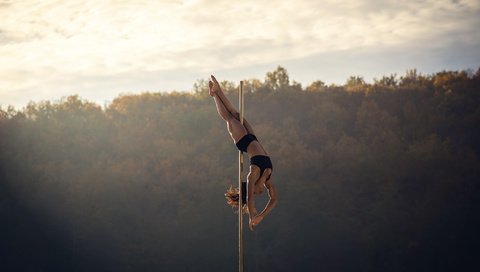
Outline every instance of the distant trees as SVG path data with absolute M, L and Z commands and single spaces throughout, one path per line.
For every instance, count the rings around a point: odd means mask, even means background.
M 280 199 L 278 207 L 253 234 L 245 233 L 248 270 L 295 271 L 341 270 L 346 271 L 438 271 L 473 270 L 478 267 L 475 248 L 478 243 L 480 176 L 480 72 L 446 71 L 427 76 L 410 69 L 404 76 L 385 76 L 369 84 L 360 76 L 351 76 L 344 85 L 327 85 L 318 79 L 305 88 L 290 79 L 286 69 L 279 66 L 262 80 L 246 79 L 246 115 L 273 160 L 275 181 Z M 237 154 L 208 94 L 207 81 L 198 80 L 191 93 L 148 93 L 120 96 L 104 108 L 74 95 L 57 101 L 31 102 L 24 110 L 0 109 L 0 205 L 0 257 L 5 271 L 32 270 L 59 271 L 228 271 L 236 268 L 236 217 L 224 201 L 223 192 L 236 180 Z M 222 86 L 230 97 L 236 99 L 237 84 L 223 80 Z
M 308 86 L 307 86 L 306 90 L 309 91 L 318 91 L 323 90 L 326 86 L 324 82 L 320 80 L 317 80 L 313 82 Z
M 267 73 L 265 77 L 265 86 L 272 90 L 276 90 L 288 87 L 290 84 L 289 76 L 287 71 L 284 67 L 278 66 L 274 71 L 270 72 Z
M 392 74 L 394 75 L 387 76 L 383 76 L 382 78 L 374 80 L 375 85 L 381 86 L 384 87 L 396 87 L 398 84 L 398 80 L 396 74 Z

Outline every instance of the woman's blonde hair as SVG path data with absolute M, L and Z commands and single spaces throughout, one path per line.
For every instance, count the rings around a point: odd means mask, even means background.
M 235 187 L 235 188 L 231 185 L 227 190 L 225 194 L 224 194 L 226 198 L 227 204 L 228 204 L 233 207 L 231 208 L 236 208 L 238 213 L 238 207 L 240 199 L 239 198 L 239 193 L 240 191 L 238 187 Z M 248 212 L 247 206 L 245 202 L 242 207 L 242 213 L 245 214 Z

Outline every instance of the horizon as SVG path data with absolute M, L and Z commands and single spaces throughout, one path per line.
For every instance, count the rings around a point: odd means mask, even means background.
M 20 106 L 11 104 L 5 105 L 0 102 L 0 110 L 5 110 L 12 105 L 17 112 L 23 110 L 31 103 L 50 102 L 55 104 L 58 103 L 64 103 L 65 99 L 72 96 L 78 96 L 78 98 L 96 104 L 104 109 L 108 107 L 114 100 L 123 96 L 132 96 L 145 94 L 149 93 L 153 94 L 160 93 L 164 94 L 181 93 L 194 93 L 194 84 L 198 83 L 202 80 L 208 80 L 208 78 L 204 78 L 202 79 L 198 79 L 190 85 L 193 86 L 188 90 L 144 90 L 119 92 L 109 100 L 105 100 L 101 101 L 90 99 L 77 93 L 73 93 L 58 97 L 54 97 L 47 99 L 35 100 L 37 101 L 31 100 Z M 386 74 L 371 78 L 371 80 L 368 80 L 364 77 L 360 75 L 351 75 L 342 82 L 334 82 L 330 83 L 324 82 L 326 86 L 330 87 L 339 86 L 344 86 L 349 77 L 354 77 L 358 76 L 365 80 L 365 84 L 375 84 L 374 80 L 380 79 L 384 76 L 389 76 L 394 75 L 396 79 L 400 79 L 409 71 L 415 70 L 420 76 L 432 76 L 438 73 L 445 72 L 466 72 L 468 77 L 471 77 L 480 70 L 480 65 L 477 69 L 467 68 L 469 69 L 451 70 L 445 70 L 428 73 L 423 73 L 415 68 L 406 70 L 404 74 L 393 73 L 391 74 Z M 287 68 L 286 70 L 289 76 L 290 83 L 296 82 L 301 84 L 302 89 L 305 90 L 309 85 L 315 81 L 315 79 L 309 84 L 304 84 L 290 77 L 290 73 Z M 229 81 L 227 78 L 220 81 L 227 81 L 233 83 L 238 88 L 240 80 L 237 82 Z M 241 80 L 248 80 L 257 79 L 264 82 L 265 78 L 249 78 Z M 274 69 L 265 72 L 265 74 L 274 70 Z M 277 67 L 286 68 L 280 65 L 279 64 Z

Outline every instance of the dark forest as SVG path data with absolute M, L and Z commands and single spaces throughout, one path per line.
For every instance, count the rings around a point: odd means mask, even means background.
M 263 78 L 246 80 L 245 114 L 274 163 L 273 179 L 278 192 L 278 206 L 252 233 L 245 226 L 245 271 L 480 271 L 480 71 L 442 71 L 428 76 L 411 69 L 403 75 L 385 76 L 369 84 L 361 76 L 352 76 L 342 85 L 328 85 L 319 80 L 305 87 L 289 78 L 287 70 L 279 66 Z M 125 94 L 102 106 L 74 95 L 54 101 L 31 102 L 22 109 L 2 106 L 0 115 L 0 271 L 235 271 L 238 265 L 237 214 L 225 203 L 224 191 L 237 183 L 238 152 L 216 110 L 204 79 L 194 83 L 193 92 Z M 234 104 L 238 104 L 237 83 L 224 81 L 220 84 Z

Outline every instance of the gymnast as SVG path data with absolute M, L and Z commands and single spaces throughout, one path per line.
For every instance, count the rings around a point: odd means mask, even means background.
M 252 231 L 272 210 L 275 206 L 277 201 L 276 192 L 272 178 L 272 172 L 273 168 L 271 160 L 263 147 L 257 139 L 251 126 L 244 118 L 243 125 L 240 121 L 240 115 L 224 94 L 216 78 L 212 75 L 209 81 L 209 93 L 214 99 L 218 113 L 226 123 L 231 137 L 239 150 L 248 154 L 250 158 L 250 167 L 247 182 L 242 184 L 242 211 L 248 213 L 249 217 L 249 227 Z M 258 213 L 254 205 L 254 195 L 263 193 L 263 188 L 267 189 L 270 198 L 266 206 L 262 212 Z M 239 188 L 234 188 L 230 187 L 225 195 L 227 199 L 227 203 L 234 207 L 238 207 L 239 203 Z M 247 192 L 245 195 L 245 188 Z

